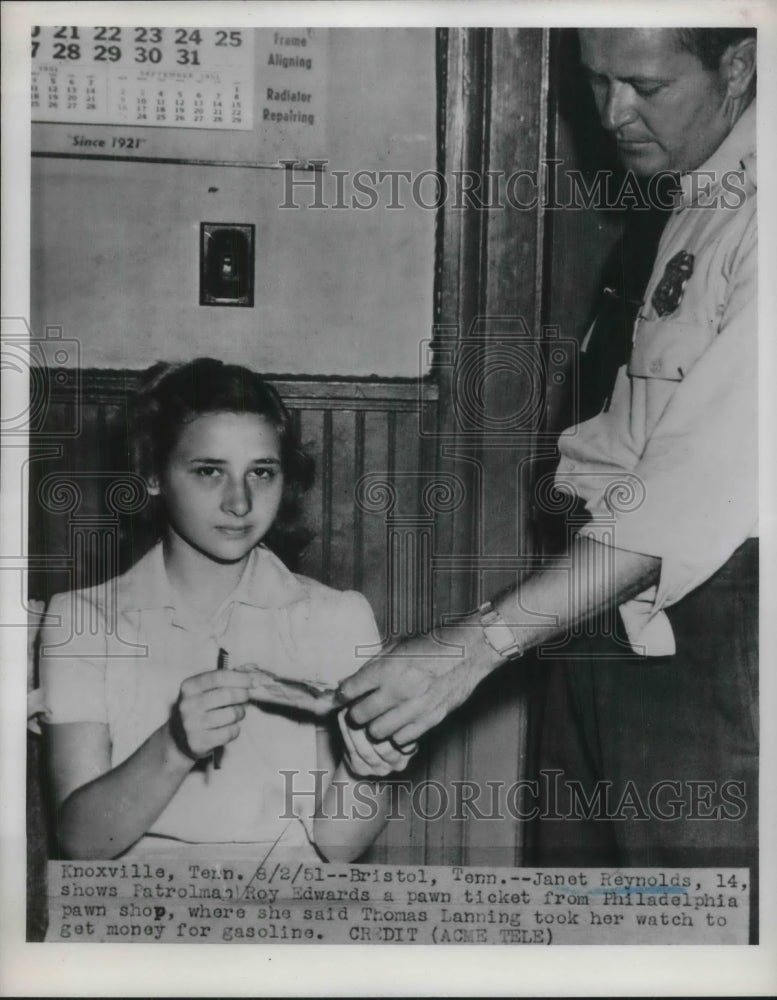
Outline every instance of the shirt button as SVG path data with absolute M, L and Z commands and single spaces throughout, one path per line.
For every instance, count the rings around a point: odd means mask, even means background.
M 659 359 L 650 363 L 650 369 L 651 373 L 655 374 L 659 373 L 662 369 L 662 363 Z

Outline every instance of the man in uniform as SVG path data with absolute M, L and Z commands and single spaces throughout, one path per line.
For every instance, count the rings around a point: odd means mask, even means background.
M 570 532 L 565 551 L 546 560 L 545 567 L 438 635 L 464 651 L 448 658 L 430 637 L 415 636 L 384 652 L 341 685 L 354 723 L 366 725 L 371 737 L 407 745 L 441 721 L 494 669 L 536 647 L 539 666 L 547 665 L 546 703 L 535 719 L 537 764 L 545 793 L 537 829 L 536 864 L 749 866 L 756 884 L 757 848 L 757 258 L 755 120 L 755 31 L 746 29 L 593 29 L 580 31 L 581 58 L 604 128 L 613 134 L 624 167 L 645 180 L 672 172 L 679 184 L 633 329 L 633 345 L 601 410 L 561 434 L 556 485 L 582 502 L 588 519 Z M 621 628 L 601 628 L 611 608 L 618 607 Z M 569 635 L 582 621 L 595 626 L 576 638 Z M 607 802 L 596 797 L 607 786 Z

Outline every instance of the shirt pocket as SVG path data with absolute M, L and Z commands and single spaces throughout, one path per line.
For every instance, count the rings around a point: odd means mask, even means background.
M 682 381 L 709 345 L 713 335 L 704 325 L 695 323 L 654 320 L 644 320 L 639 323 L 630 360 L 627 369 L 629 376 L 643 378 L 661 379 L 671 381 Z

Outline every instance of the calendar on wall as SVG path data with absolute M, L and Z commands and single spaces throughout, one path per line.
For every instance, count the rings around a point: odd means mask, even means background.
M 199 162 L 228 162 L 272 166 L 282 159 L 311 160 L 325 155 L 327 59 L 326 29 L 256 29 L 126 26 L 41 26 L 32 29 L 31 117 L 33 124 L 33 154 L 41 155 Z
M 253 31 L 151 27 L 33 28 L 31 102 L 33 119 L 39 121 L 128 125 L 250 129 L 253 124 Z

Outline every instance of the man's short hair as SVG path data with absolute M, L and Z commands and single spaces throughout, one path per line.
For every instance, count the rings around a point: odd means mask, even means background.
M 723 53 L 730 45 L 735 44 L 747 38 L 756 36 L 756 28 L 731 29 L 688 28 L 677 30 L 678 41 L 681 47 L 697 57 L 706 70 L 718 70 Z

